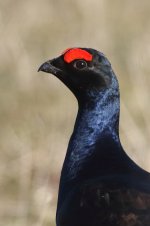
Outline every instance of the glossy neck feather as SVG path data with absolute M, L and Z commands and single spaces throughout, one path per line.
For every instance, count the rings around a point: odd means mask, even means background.
M 115 74 L 112 78 L 111 84 L 106 88 L 99 90 L 93 90 L 88 92 L 86 96 L 86 101 L 79 103 L 79 108 L 77 118 L 75 124 L 74 130 L 70 140 L 67 152 L 62 171 L 61 179 L 62 183 L 76 179 L 83 178 L 87 178 L 93 172 L 96 176 L 96 171 L 99 172 L 104 170 L 104 165 L 98 163 L 106 161 L 106 155 L 109 157 L 110 154 L 108 149 L 108 143 L 110 143 L 119 149 L 121 147 L 118 134 L 119 118 L 120 105 L 119 102 L 119 92 L 117 79 L 116 79 Z M 95 169 L 91 162 L 96 154 L 98 159 L 95 159 L 93 163 L 97 165 Z
M 65 159 L 62 170 L 61 175 L 59 191 L 58 206 L 59 207 L 63 201 L 67 193 L 73 189 L 76 185 L 86 180 L 93 179 L 102 175 L 111 173 L 113 168 L 117 166 L 118 158 L 118 152 L 122 153 L 122 148 L 120 142 L 118 133 L 119 119 L 120 104 L 119 103 L 119 95 L 118 82 L 114 74 L 110 87 L 99 90 L 101 91 L 96 90 L 90 91 L 87 95 L 87 100 L 79 104 L 79 108 L 78 113 L 75 124 L 73 133 L 70 139 Z
M 58 202 L 58 210 L 69 193 L 78 186 L 92 180 L 101 180 L 101 178 L 118 175 L 134 175 L 135 177 L 140 174 L 141 176 L 145 175 L 145 171 L 141 170 L 127 155 L 124 151 L 121 145 L 119 137 L 119 118 L 120 106 L 118 82 L 114 74 L 112 74 L 112 80 L 110 86 L 99 91 L 97 90 L 89 91 L 86 102 L 79 103 L 79 108 L 77 117 L 73 133 L 70 139 L 68 148 L 64 163 L 61 174 Z

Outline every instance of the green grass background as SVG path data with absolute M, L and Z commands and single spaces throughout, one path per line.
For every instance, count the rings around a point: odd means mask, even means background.
M 128 0 L 124 1 L 116 0 L 47 0 L 0 0 L 0 226 L 55 226 L 55 214 L 59 177 L 69 137 L 72 131 L 77 109 L 76 101 L 72 94 L 61 82 L 51 75 L 37 72 L 38 67 L 45 61 L 60 54 L 64 49 L 75 46 L 92 47 L 104 52 L 110 60 L 119 79 L 121 92 L 121 113 L 120 134 L 123 145 L 129 155 L 146 170 L 150 171 L 150 52 L 150 0 Z

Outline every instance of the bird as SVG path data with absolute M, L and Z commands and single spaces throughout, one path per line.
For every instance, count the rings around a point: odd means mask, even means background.
M 78 105 L 78 111 L 73 131 L 71 135 L 61 173 L 58 196 L 56 216 L 56 226 L 150 226 L 150 173 L 139 166 L 128 156 L 123 147 L 120 140 L 119 135 L 120 96 L 118 80 L 107 57 L 103 53 L 92 48 L 73 47 L 67 49 L 57 57 L 47 61 L 42 64 L 38 71 L 41 71 L 52 74 L 64 83 L 76 97 Z

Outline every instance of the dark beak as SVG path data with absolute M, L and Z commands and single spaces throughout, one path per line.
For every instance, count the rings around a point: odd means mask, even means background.
M 67 75 L 65 72 L 64 68 L 64 64 L 62 58 L 60 57 L 56 58 L 55 58 L 51 60 L 49 60 L 44 63 L 39 67 L 38 72 L 41 71 L 48 73 L 50 73 L 54 75 L 58 78 L 65 84 L 68 86 L 68 82 Z
M 48 73 L 50 73 L 54 75 L 60 80 L 75 94 L 75 89 L 73 84 L 70 78 L 72 76 L 68 76 L 68 71 L 67 73 L 66 67 L 63 60 L 61 56 L 60 57 L 52 59 L 53 60 L 49 60 L 44 63 L 39 67 L 38 72 L 41 71 Z
M 39 67 L 38 72 L 41 71 L 45 72 L 50 73 L 50 69 L 51 65 L 50 61 L 48 61 L 44 63 Z
M 55 63 L 58 61 L 58 58 L 54 58 L 54 59 L 47 61 L 40 66 L 38 70 L 38 72 L 41 71 L 48 73 L 49 73 L 53 74 L 59 78 L 61 78 L 58 76 L 61 76 L 62 70 L 58 67 L 60 66 Z

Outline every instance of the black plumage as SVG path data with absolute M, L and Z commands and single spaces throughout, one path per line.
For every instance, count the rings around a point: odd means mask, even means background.
M 129 158 L 123 149 L 119 137 L 119 114 L 120 110 L 119 95 L 119 88 L 117 79 L 113 71 L 110 63 L 104 54 L 93 49 L 85 48 L 72 48 L 67 50 L 60 57 L 48 61 L 41 65 L 39 70 L 53 74 L 61 80 L 74 94 L 78 101 L 79 108 L 72 136 L 71 136 L 61 174 L 56 221 L 58 226 L 150 226 L 150 174 L 141 168 Z

